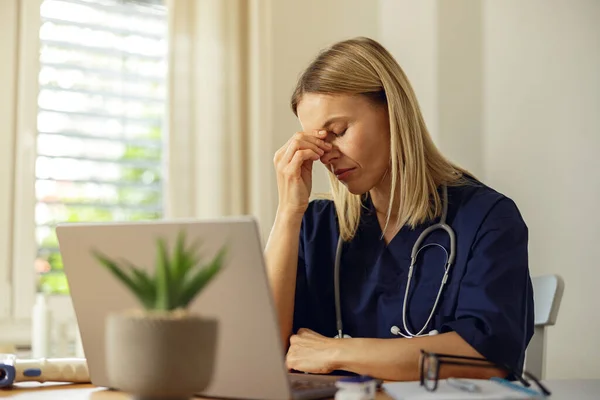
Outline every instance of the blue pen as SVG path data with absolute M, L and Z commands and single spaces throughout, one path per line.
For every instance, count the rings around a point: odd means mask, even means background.
M 506 379 L 498 377 L 492 377 L 489 379 L 512 389 L 524 392 L 533 396 L 542 398 L 545 397 L 543 393 L 537 391 Z

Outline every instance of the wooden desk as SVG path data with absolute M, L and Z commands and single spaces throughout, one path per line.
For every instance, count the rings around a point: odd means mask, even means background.
M 133 397 L 119 392 L 111 391 L 88 384 L 42 384 L 28 383 L 17 385 L 11 389 L 4 390 L 0 390 L 0 398 L 9 398 L 17 400 L 44 400 L 48 399 L 75 400 L 128 400 L 133 399 Z M 389 396 L 380 391 L 377 395 L 376 400 L 393 400 Z M 202 400 L 198 396 L 189 400 Z
M 0 398 L 10 398 L 20 400 L 48 400 L 52 399 L 71 400 L 131 400 L 131 396 L 118 392 L 111 391 L 91 385 L 77 384 L 79 385 L 61 384 L 39 384 L 29 383 L 27 384 L 21 384 L 9 390 L 0 390 Z M 551 400 L 597 400 L 600 396 L 600 379 L 595 380 L 577 379 L 568 379 L 566 380 L 554 379 L 544 381 L 548 386 L 552 392 Z M 376 400 L 392 400 L 390 396 L 380 391 L 377 395 Z M 203 400 L 197 397 L 189 400 Z
M 129 400 L 133 397 L 122 393 L 110 391 L 90 385 L 78 384 L 79 385 L 61 384 L 39 384 L 29 383 L 27 384 L 21 384 L 9 390 L 0 390 L 0 398 L 8 398 L 20 400 L 48 400 L 52 399 L 71 400 Z M 564 380 L 556 379 L 552 379 L 544 381 L 552 392 L 551 400 L 597 400 L 600 396 L 600 379 L 568 379 Z M 377 393 L 376 400 L 393 400 L 389 396 L 382 392 Z M 189 400 L 203 400 L 200 398 L 193 398 Z

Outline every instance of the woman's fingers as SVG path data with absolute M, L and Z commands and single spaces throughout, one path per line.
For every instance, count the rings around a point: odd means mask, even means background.
M 285 168 L 286 175 L 300 176 L 302 164 L 306 161 L 315 161 L 320 158 L 320 154 L 311 149 L 305 149 L 296 151 L 291 160 Z
M 318 132 L 309 134 L 305 133 L 299 133 L 296 135 L 300 135 L 303 139 L 316 144 L 320 147 L 327 151 L 331 149 L 332 147 L 331 143 L 330 143 L 325 140 L 327 137 L 327 131 L 320 131 Z
M 298 133 L 289 141 L 286 148 L 281 161 L 284 165 L 289 164 L 297 151 L 300 150 L 310 149 L 321 156 L 331 149 L 331 144 L 316 136 L 303 133 Z
M 277 173 L 280 207 L 287 208 L 293 212 L 304 212 L 309 202 L 310 193 L 312 189 L 312 163 L 325 155 L 332 148 L 331 144 L 326 142 L 327 132 L 316 133 L 318 132 L 308 133 L 299 132 L 292 136 L 285 145 L 280 148 L 276 153 L 273 160 Z
M 282 162 L 284 166 L 290 163 L 297 152 L 303 150 L 311 150 L 315 153 L 321 156 L 325 154 L 325 150 L 321 148 L 317 145 L 313 143 L 303 140 L 296 140 L 292 141 L 286 150 L 283 157 Z

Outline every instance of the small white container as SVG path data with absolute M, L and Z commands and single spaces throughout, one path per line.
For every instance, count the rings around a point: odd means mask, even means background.
M 336 386 L 338 389 L 335 395 L 335 400 L 374 400 L 377 388 L 377 381 L 367 376 L 360 376 L 354 377 L 341 378 L 336 382 Z

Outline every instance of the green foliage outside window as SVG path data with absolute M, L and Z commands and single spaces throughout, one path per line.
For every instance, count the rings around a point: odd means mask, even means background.
M 53 227 L 49 235 L 44 238 L 40 244 L 41 249 L 53 249 L 48 253 L 40 254 L 37 261 L 45 266 L 45 270 L 38 275 L 37 289 L 46 293 L 55 294 L 68 294 L 69 290 L 66 278 L 64 274 L 62 258 L 58 249 L 58 242 Z M 73 207 L 65 206 L 67 213 L 66 219 L 61 222 L 103 222 L 119 220 L 136 221 L 161 219 L 162 212 L 152 212 L 133 209 L 127 213 L 126 217 L 117 214 L 116 210 L 108 208 L 88 207 Z M 117 203 L 130 205 L 149 206 L 161 203 L 161 190 L 152 191 L 129 187 L 118 187 L 117 192 Z M 122 181 L 127 182 L 150 185 L 159 185 L 161 181 L 160 171 L 153 171 L 146 168 L 136 167 L 123 168 Z M 137 145 L 127 145 L 120 161 L 131 160 L 160 161 L 160 148 L 144 147 Z M 145 139 L 161 140 L 161 131 L 159 127 L 153 127 Z M 74 199 L 62 198 L 63 201 L 84 203 L 90 199 Z

